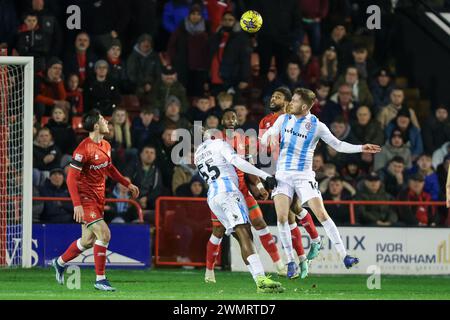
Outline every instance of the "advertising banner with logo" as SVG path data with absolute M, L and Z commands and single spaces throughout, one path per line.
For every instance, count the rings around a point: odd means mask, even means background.
M 323 240 L 323 246 L 319 256 L 310 264 L 310 273 L 321 274 L 365 274 L 376 265 L 383 274 L 436 275 L 450 275 L 450 229 L 442 228 L 383 228 L 343 227 L 339 228 L 345 246 L 348 252 L 359 258 L 360 263 L 347 271 L 332 244 L 326 236 L 323 228 L 318 227 L 318 231 Z M 240 248 L 234 237 L 231 241 L 231 267 L 233 271 L 247 271 L 240 254 Z M 270 257 L 261 245 L 258 237 L 254 232 L 254 241 L 264 266 L 268 272 L 276 272 Z M 274 237 L 284 261 L 286 261 L 278 236 L 277 227 L 269 227 Z M 310 246 L 310 240 L 306 232 L 302 230 L 304 247 L 307 254 Z
M 112 236 L 107 251 L 107 267 L 118 268 L 147 268 L 151 266 L 151 246 L 150 227 L 146 225 L 122 224 L 113 224 L 108 227 L 110 227 Z M 32 266 L 39 266 L 43 267 L 51 264 L 51 260 L 64 252 L 70 244 L 81 236 L 81 229 L 80 225 L 74 224 L 34 224 L 33 229 L 32 252 Z M 91 248 L 83 253 L 69 264 L 75 264 L 79 266 L 93 266 L 94 262 L 93 249 Z M 20 251 L 20 238 L 15 243 L 18 248 L 11 248 L 9 255 L 18 254 Z

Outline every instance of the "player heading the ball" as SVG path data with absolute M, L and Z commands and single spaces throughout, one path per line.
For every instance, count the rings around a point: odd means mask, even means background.
M 347 153 L 357 153 L 361 152 L 376 153 L 381 151 L 380 147 L 372 144 L 354 145 L 338 140 L 330 131 L 326 125 L 320 122 L 318 118 L 310 113 L 312 107 L 316 99 L 315 95 L 311 90 L 300 88 L 295 90 L 292 99 L 288 105 L 285 114 L 278 117 L 274 124 L 261 138 L 261 144 L 268 145 L 270 138 L 277 137 L 276 142 L 280 141 L 280 151 L 275 175 L 278 184 L 272 193 L 277 214 L 279 235 L 288 259 L 288 278 L 298 278 L 298 268 L 294 261 L 294 256 L 288 221 L 288 212 L 295 192 L 302 204 L 307 203 L 322 225 L 328 237 L 333 243 L 347 269 L 360 262 L 357 258 L 351 257 L 347 253 L 337 228 L 325 209 L 312 166 L 312 161 L 317 142 L 321 139 L 338 152 Z
M 194 161 L 202 177 L 209 186 L 208 190 L 207 199 L 208 206 L 224 227 L 227 235 L 233 234 L 237 239 L 240 245 L 243 259 L 253 277 L 257 286 L 257 292 L 264 293 L 273 293 L 285 291 L 279 282 L 276 282 L 265 276 L 263 266 L 258 255 L 255 251 L 250 228 L 248 208 L 246 204 L 245 199 L 239 189 L 239 181 L 234 167 L 246 173 L 254 175 L 264 179 L 269 189 L 273 189 L 276 185 L 275 178 L 254 166 L 240 157 L 228 143 L 219 138 L 207 137 L 206 141 L 199 145 L 194 156 Z

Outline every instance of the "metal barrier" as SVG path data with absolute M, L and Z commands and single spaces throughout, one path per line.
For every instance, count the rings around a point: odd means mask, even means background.
M 143 213 L 142 209 L 140 205 L 137 201 L 130 199 L 120 199 L 108 198 L 104 200 L 107 203 L 116 203 L 125 202 L 130 204 L 134 206 L 137 210 L 138 218 L 139 218 L 139 222 L 144 222 Z M 57 201 L 72 202 L 71 198 L 67 197 L 33 197 L 33 201 Z
M 209 209 L 206 202 L 206 198 L 174 197 L 160 197 L 156 200 L 155 213 L 155 265 L 180 266 L 205 266 L 204 257 L 197 254 L 204 252 L 206 242 L 211 232 L 211 225 L 209 221 Z M 174 229 L 173 225 L 184 224 L 177 219 L 186 214 L 192 220 L 187 220 L 190 230 L 190 237 L 197 237 L 195 243 L 198 247 L 190 254 L 195 255 L 197 261 L 193 262 L 185 262 L 171 261 L 175 255 L 173 251 L 174 242 L 180 240 L 170 234 L 180 231 Z M 445 202 L 441 201 L 430 201 L 426 202 L 408 201 L 351 201 L 339 201 L 325 200 L 324 205 L 349 205 L 350 223 L 355 226 L 356 221 L 355 206 L 360 205 L 380 205 L 403 206 L 415 206 L 419 205 L 432 206 L 445 206 Z M 273 204 L 273 200 L 257 201 L 261 204 Z M 176 218 L 177 211 L 181 210 L 185 210 Z M 163 206 L 162 202 L 167 202 Z M 200 239 L 205 242 L 198 241 Z

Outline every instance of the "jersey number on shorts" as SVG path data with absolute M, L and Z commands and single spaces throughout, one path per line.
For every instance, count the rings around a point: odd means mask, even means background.
M 205 162 L 206 166 L 206 168 L 204 168 L 203 164 L 198 165 L 198 169 L 201 175 L 207 184 L 210 177 L 212 180 L 216 180 L 220 175 L 220 171 L 217 166 L 211 166 L 210 163 L 214 160 L 210 159 Z M 211 175 L 214 171 L 214 174 L 211 178 Z

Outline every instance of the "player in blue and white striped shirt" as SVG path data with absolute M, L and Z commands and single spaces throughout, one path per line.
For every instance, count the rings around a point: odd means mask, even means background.
M 348 256 L 336 226 L 325 209 L 312 166 L 312 161 L 317 142 L 321 139 L 337 151 L 344 153 L 357 153 L 361 152 L 376 153 L 382 151 L 379 146 L 370 144 L 360 145 L 354 145 L 338 140 L 330 131 L 326 125 L 320 122 L 318 118 L 309 112 L 316 98 L 314 93 L 310 90 L 301 88 L 295 90 L 291 101 L 287 109 L 287 114 L 280 116 L 271 128 L 261 137 L 261 143 L 267 145 L 270 139 L 276 138 L 276 142 L 280 141 L 280 152 L 277 164 L 276 177 L 278 184 L 272 193 L 277 214 L 279 234 L 286 254 L 288 258 L 288 278 L 298 278 L 298 269 L 295 263 L 289 225 L 287 221 L 290 206 L 295 191 L 302 204 L 307 203 L 323 226 L 329 239 L 333 242 L 338 253 L 344 261 L 345 266 L 349 268 L 358 262 L 358 259 Z

